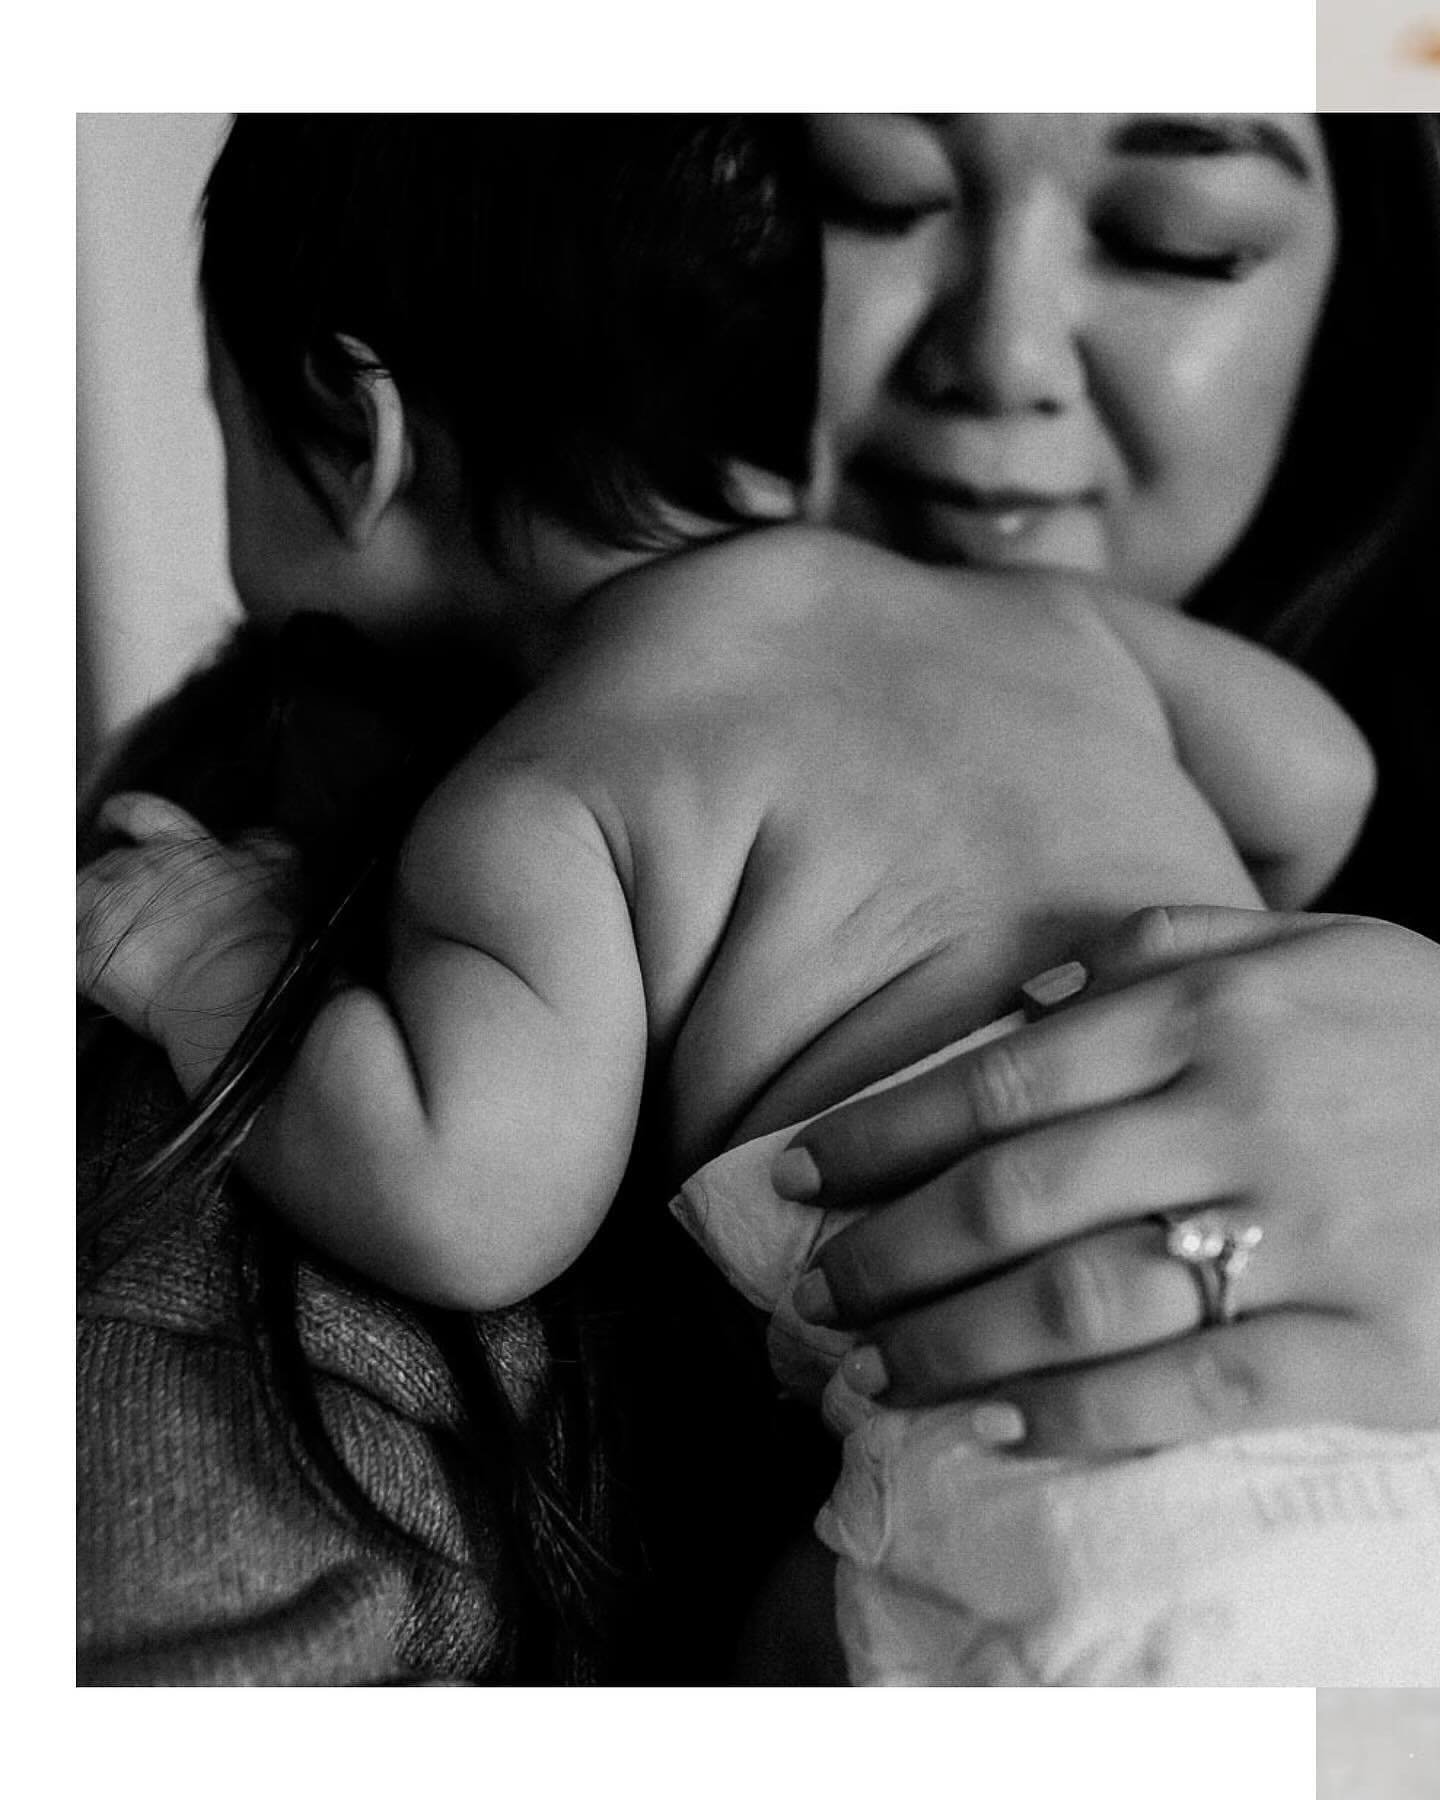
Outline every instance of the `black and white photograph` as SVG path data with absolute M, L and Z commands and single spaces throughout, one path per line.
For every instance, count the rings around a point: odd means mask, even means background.
M 1440 808 L 1440 120 L 1432 107 L 1312 112 L 95 111 L 78 113 L 77 1686 L 94 1687 L 1317 1689 L 1318 1800 L 1419 1800 L 1440 1785 L 1440 918 L 1431 842 Z

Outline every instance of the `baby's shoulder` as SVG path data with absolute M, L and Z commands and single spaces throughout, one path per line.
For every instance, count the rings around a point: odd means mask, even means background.
M 602 711 L 674 718 L 678 701 L 714 721 L 730 714 L 753 721 L 778 705 L 786 710 L 792 740 L 803 716 L 822 715 L 840 697 L 863 710 L 870 696 L 890 708 L 905 691 L 943 701 L 995 683 L 1022 691 L 1030 684 L 1121 697 L 1143 674 L 1130 647 L 1109 625 L 1088 583 L 1061 575 L 939 570 L 834 531 L 803 523 L 745 532 L 661 559 L 608 585 L 588 606 L 551 691 L 575 721 L 597 706 Z
M 826 533 L 784 525 L 746 532 L 667 555 L 612 581 L 587 600 L 573 622 L 565 651 L 547 675 L 540 703 L 546 710 L 563 710 L 569 718 L 669 716 L 681 700 L 691 707 L 720 706 L 729 697 L 762 692 L 765 662 L 788 643 L 793 654 L 804 628 L 823 608 L 829 558 Z

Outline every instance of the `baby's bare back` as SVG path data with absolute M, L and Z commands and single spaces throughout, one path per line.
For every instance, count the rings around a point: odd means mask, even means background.
M 666 1073 L 677 1163 L 694 1167 L 724 1146 L 806 1116 L 1005 1011 L 1022 979 L 1070 953 L 1098 928 L 1149 902 L 1260 903 L 1214 811 L 1176 762 L 1163 709 L 1147 677 L 1076 587 L 1050 581 L 937 573 L 831 534 L 785 527 L 693 553 L 616 584 L 591 604 L 572 653 L 521 719 L 520 739 L 563 767 L 603 825 L 631 901 L 655 1057 Z

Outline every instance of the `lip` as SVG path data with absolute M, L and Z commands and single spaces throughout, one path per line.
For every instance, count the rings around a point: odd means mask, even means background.
M 1095 488 L 1043 488 L 1021 485 L 978 485 L 867 460 L 850 468 L 848 477 L 881 512 L 890 541 L 901 550 L 922 560 L 988 568 L 1048 568 L 1100 572 L 1103 554 L 1101 522 L 1102 494 Z

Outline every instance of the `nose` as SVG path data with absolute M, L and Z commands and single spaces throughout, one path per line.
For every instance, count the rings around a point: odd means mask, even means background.
M 957 220 L 947 254 L 937 273 L 934 292 L 896 371 L 905 396 L 928 408 L 987 416 L 1059 414 L 1082 398 L 1086 382 L 1071 281 L 1060 242 L 1060 226 L 1039 206 L 986 221 Z

